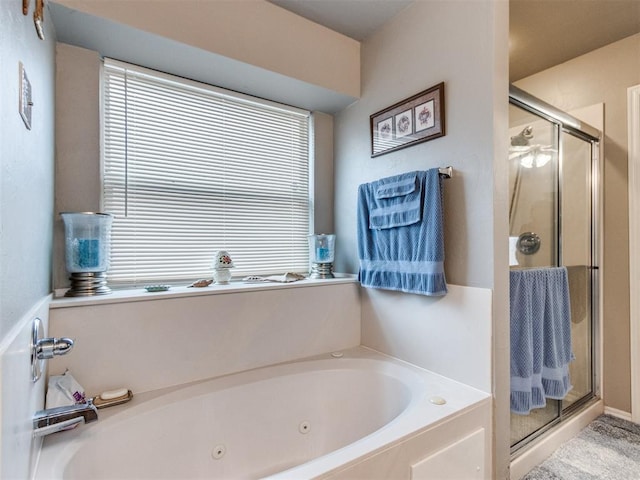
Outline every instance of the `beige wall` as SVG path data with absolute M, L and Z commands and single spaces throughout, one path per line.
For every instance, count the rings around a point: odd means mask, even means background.
M 356 231 L 356 195 L 359 184 L 408 171 L 450 165 L 454 167 L 454 177 L 444 182 L 445 249 L 445 269 L 448 282 L 457 285 L 482 287 L 492 289 L 494 392 L 495 478 L 506 478 L 509 459 L 508 354 L 508 257 L 507 169 L 503 168 L 508 145 L 508 92 L 507 67 L 508 6 L 506 2 L 478 1 L 414 2 L 364 42 L 362 48 L 362 98 L 335 117 L 335 197 L 338 271 L 358 272 Z M 445 82 L 446 136 L 371 159 L 369 116 L 441 81 Z M 400 312 L 413 296 L 400 293 L 393 298 Z M 414 318 L 428 314 L 423 310 L 413 313 Z
M 314 233 L 334 233 L 334 209 L 333 186 L 334 169 L 333 148 L 334 134 L 333 136 L 334 117 L 320 112 L 315 112 L 313 116 L 314 142 L 313 155 L 314 171 L 313 175 L 314 191 L 314 203 L 313 207 L 314 217 Z
M 252 65 L 354 97 L 358 97 L 360 89 L 360 43 L 352 39 L 298 16 L 264 0 L 221 0 L 213 1 L 185 0 L 56 0 L 60 5 L 107 19 Z
M 640 33 L 517 82 L 517 86 L 537 97 L 565 111 L 603 102 L 605 106 L 605 123 L 603 188 L 604 202 L 604 257 L 602 263 L 603 298 L 604 386 L 603 396 L 606 405 L 627 412 L 631 410 L 629 332 L 628 204 L 627 187 L 627 123 L 626 102 L 627 88 L 640 83 Z
M 56 142 L 55 187 L 54 254 L 53 269 L 53 288 L 61 288 L 70 285 L 64 263 L 64 225 L 58 213 L 80 211 L 101 211 L 100 135 L 100 77 L 101 61 L 97 53 L 89 50 L 58 43 L 56 49 Z

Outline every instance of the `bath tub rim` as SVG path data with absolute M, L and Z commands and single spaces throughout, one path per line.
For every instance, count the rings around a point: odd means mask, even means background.
M 149 413 L 180 401 L 232 388 L 240 388 L 249 384 L 268 381 L 272 378 L 303 374 L 310 366 L 319 367 L 311 370 L 360 369 L 355 367 L 375 367 L 376 372 L 396 378 L 391 374 L 400 372 L 407 377 L 402 380 L 412 379 L 415 383 L 411 385 L 412 395 L 404 409 L 388 423 L 354 442 L 301 464 L 263 478 L 273 480 L 289 478 L 315 478 L 315 473 L 325 475 L 332 471 L 340 470 L 391 447 L 442 423 L 455 415 L 463 413 L 490 399 L 489 394 L 402 360 L 363 346 L 358 346 L 340 352 L 342 356 L 335 358 L 330 352 L 301 359 L 251 369 L 240 372 L 168 387 L 135 395 L 131 403 L 101 410 L 99 422 L 81 426 L 73 431 L 55 434 L 46 438 L 38 453 L 38 458 L 32 476 L 33 480 L 53 478 L 62 479 L 66 466 L 87 441 L 91 441 L 92 432 L 102 428 L 115 428 L 119 423 L 142 413 Z M 436 405 L 429 402 L 429 398 L 443 392 L 429 389 L 433 384 L 446 386 L 444 396 L 449 401 L 444 405 Z M 430 420 L 415 423 L 405 420 L 413 414 L 424 413 L 425 409 L 431 411 Z M 462 394 L 466 398 L 456 398 L 451 392 Z

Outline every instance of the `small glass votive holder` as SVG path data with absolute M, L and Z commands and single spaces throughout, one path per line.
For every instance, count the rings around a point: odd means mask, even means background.
M 311 269 L 309 277 L 315 279 L 330 278 L 334 278 L 333 271 L 333 265 L 335 254 L 335 234 L 315 234 L 309 236 L 309 245 Z
M 65 261 L 66 269 L 70 273 L 71 287 L 64 296 L 88 296 L 112 293 L 106 284 L 106 272 L 109 266 L 110 242 L 110 235 L 113 215 L 105 213 L 83 212 L 65 212 L 60 214 L 63 220 L 65 228 Z

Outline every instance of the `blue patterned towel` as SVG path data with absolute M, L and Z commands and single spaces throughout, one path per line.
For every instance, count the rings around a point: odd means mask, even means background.
M 447 294 L 447 289 L 444 271 L 444 245 L 441 183 L 438 168 L 425 171 L 411 172 L 360 185 L 358 192 L 358 250 L 360 262 L 359 279 L 362 286 L 435 296 Z
M 571 346 L 571 327 L 570 304 L 567 269 L 563 267 L 552 267 L 521 270 L 511 270 L 510 275 L 511 392 L 510 397 L 511 412 L 527 415 L 531 409 L 546 407 L 546 398 L 562 399 L 572 387 L 569 378 L 569 364 L 572 359 Z
M 369 219 L 369 229 L 382 229 L 410 225 L 420 221 L 422 216 L 422 182 L 418 183 L 417 172 L 412 172 L 396 177 L 390 177 L 397 180 L 384 183 L 386 179 L 375 182 L 373 196 L 370 200 Z

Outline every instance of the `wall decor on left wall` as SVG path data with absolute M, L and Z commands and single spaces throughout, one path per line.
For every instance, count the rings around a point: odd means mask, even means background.
M 44 19 L 44 0 L 35 0 L 34 21 L 35 28 L 38 36 L 40 40 L 44 40 L 44 25 L 43 27 Z
M 27 129 L 31 131 L 32 113 L 33 102 L 32 97 L 32 88 L 23 64 L 19 61 L 19 86 L 20 90 L 19 103 L 19 111 L 22 119 Z

